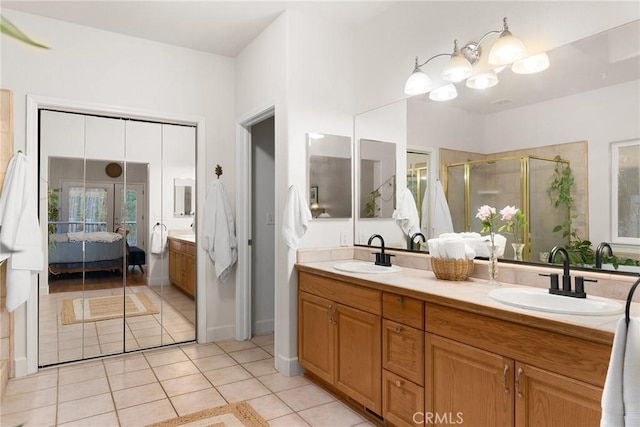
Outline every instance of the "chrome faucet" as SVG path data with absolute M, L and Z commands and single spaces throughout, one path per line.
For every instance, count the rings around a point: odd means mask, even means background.
M 384 240 L 382 236 L 378 234 L 373 234 L 369 239 L 367 244 L 370 246 L 372 242 L 375 238 L 379 239 L 381 244 L 380 249 L 382 250 L 378 253 L 372 253 L 376 255 L 376 259 L 375 264 L 377 265 L 390 267 L 391 265 L 390 257 L 395 255 L 385 254 L 385 245 Z
M 595 263 L 595 268 L 602 269 L 603 253 L 605 250 L 605 248 L 608 252 L 608 256 L 613 258 L 613 252 L 611 247 L 608 243 L 604 242 L 603 242 L 598 245 L 598 246 L 596 250 Z
M 416 249 L 416 243 L 420 243 L 415 241 L 416 237 L 421 237 L 422 241 L 422 243 L 426 243 L 426 237 L 420 232 L 416 232 L 410 237 L 409 246 L 410 246 L 409 249 L 412 250 Z

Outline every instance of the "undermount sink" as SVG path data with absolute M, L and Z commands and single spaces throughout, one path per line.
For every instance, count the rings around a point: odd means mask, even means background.
M 489 291 L 489 296 L 493 299 L 501 303 L 517 307 L 539 311 L 567 314 L 580 315 L 611 315 L 620 313 L 624 310 L 622 304 L 616 302 L 608 299 L 591 296 L 587 296 L 587 298 L 578 298 L 549 294 L 547 289 L 527 288 L 500 288 Z
M 367 262 L 361 262 L 353 261 L 351 262 L 346 262 L 340 263 L 333 265 L 334 269 L 345 272 L 356 273 L 367 273 L 376 274 L 389 273 L 401 271 L 399 267 L 393 265 L 389 267 L 382 266 Z

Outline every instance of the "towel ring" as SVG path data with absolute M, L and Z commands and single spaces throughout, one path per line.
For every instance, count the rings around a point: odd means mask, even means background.
M 156 228 L 156 227 L 161 226 L 163 227 L 166 232 L 167 228 L 165 224 L 162 224 L 158 222 L 159 223 L 157 223 L 153 226 L 153 230 L 157 229 Z
M 628 327 L 630 320 L 630 309 L 633 295 L 636 289 L 640 283 L 640 277 L 632 286 L 627 297 L 625 313 L 625 319 L 627 328 Z

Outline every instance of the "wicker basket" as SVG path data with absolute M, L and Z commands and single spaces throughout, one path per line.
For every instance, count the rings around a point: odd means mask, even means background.
M 433 271 L 438 279 L 459 281 L 468 279 L 473 271 L 474 267 L 473 259 L 453 259 L 431 258 L 431 264 Z

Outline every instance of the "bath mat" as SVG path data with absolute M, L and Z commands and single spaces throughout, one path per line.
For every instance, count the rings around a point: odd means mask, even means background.
M 64 325 L 114 319 L 123 317 L 123 307 L 127 317 L 155 314 L 159 313 L 158 309 L 144 293 L 133 293 L 132 294 L 100 297 L 67 299 L 63 300 L 62 311 L 62 324 Z
M 234 426 L 255 427 L 267 427 L 268 423 L 246 402 L 241 402 L 237 403 L 233 403 L 168 420 L 147 426 L 148 427 L 177 427 L 181 426 L 188 427 L 230 427 Z

